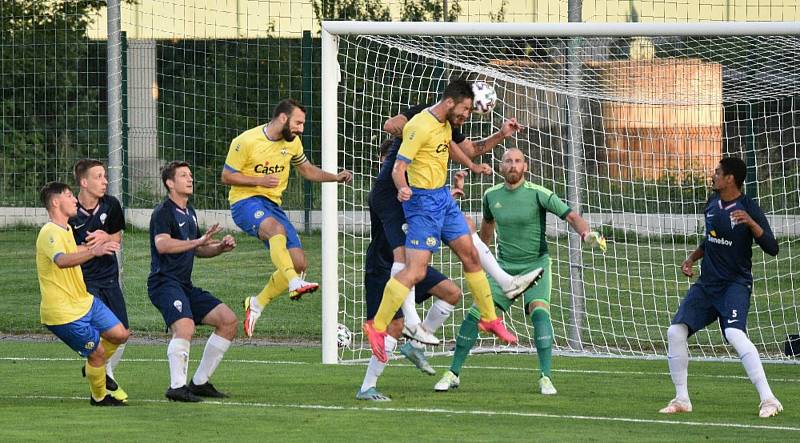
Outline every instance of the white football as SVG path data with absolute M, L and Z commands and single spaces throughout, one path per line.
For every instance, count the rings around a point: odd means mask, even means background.
M 472 83 L 472 88 L 474 93 L 473 112 L 480 114 L 485 114 L 491 112 L 496 105 L 497 97 L 496 93 L 492 86 L 483 81 L 476 81 Z
M 352 334 L 350 330 L 344 325 L 340 323 L 337 326 L 337 344 L 339 348 L 349 347 L 351 343 L 352 339 Z

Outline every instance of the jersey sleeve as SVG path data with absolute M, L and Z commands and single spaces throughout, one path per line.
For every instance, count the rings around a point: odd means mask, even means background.
M 493 221 L 494 219 L 488 200 L 488 193 L 484 193 L 482 200 L 482 209 L 483 219 L 489 222 Z
M 160 206 L 152 213 L 150 224 L 150 236 L 153 238 L 161 234 L 167 234 L 171 236 L 172 232 L 174 217 L 170 217 L 169 212 L 166 207 Z
M 416 156 L 421 147 L 425 144 L 429 136 L 429 132 L 420 127 L 416 124 L 409 123 L 404 126 L 403 133 L 403 141 L 398 152 L 398 156 L 397 159 L 410 163 Z
M 248 145 L 242 142 L 239 136 L 232 141 L 225 161 L 224 168 L 233 172 L 241 172 L 245 166 L 249 152 Z
M 537 189 L 537 195 L 541 206 L 558 217 L 563 220 L 571 212 L 571 208 L 556 195 L 553 191 L 541 187 Z
M 773 256 L 777 255 L 779 251 L 779 247 L 773 233 L 770 225 L 766 217 L 761 209 L 756 202 L 751 200 L 751 204 L 749 205 L 748 212 L 751 217 L 764 231 L 760 238 L 754 238 L 755 241 L 762 249 L 766 253 Z
M 42 232 L 37 239 L 37 249 L 41 251 L 46 256 L 51 260 L 54 261 L 58 256 L 66 253 L 66 246 L 63 241 L 63 237 L 59 235 L 47 226 Z
M 466 136 L 457 128 L 456 127 L 452 127 L 452 132 L 451 139 L 453 143 L 459 144 L 466 140 Z
M 304 153 L 304 149 L 301 141 L 299 137 L 296 137 L 292 151 L 291 166 L 297 166 L 309 160 Z
M 113 234 L 126 229 L 126 226 L 124 217 L 124 213 L 118 200 L 110 195 L 108 199 L 109 209 L 107 224 L 107 234 Z

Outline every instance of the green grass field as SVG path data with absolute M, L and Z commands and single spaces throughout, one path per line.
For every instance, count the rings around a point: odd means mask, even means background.
M 436 393 L 431 389 L 437 378 L 423 375 L 403 360 L 389 364 L 378 386 L 394 401 L 378 404 L 356 401 L 354 395 L 364 373 L 364 365 L 320 365 L 318 348 L 232 346 L 213 378 L 215 385 L 232 396 L 224 401 L 195 404 L 170 403 L 162 396 L 169 382 L 164 343 L 151 345 L 130 344 L 116 375 L 130 396 L 129 407 L 99 410 L 88 405 L 88 385 L 80 376 L 81 361 L 61 343 L 0 342 L 0 441 L 107 441 L 121 438 L 127 441 L 245 441 L 249 439 L 280 441 L 548 441 L 665 441 L 670 440 L 787 441 L 800 437 L 798 402 L 800 394 L 796 365 L 767 365 L 767 373 L 786 410 L 781 415 L 767 420 L 757 418 L 758 397 L 738 363 L 693 362 L 690 366 L 690 387 L 695 413 L 665 417 L 657 412 L 674 394 L 664 361 L 555 357 L 554 381 L 560 393 L 549 398 L 534 391 L 534 356 L 472 355 L 462 373 L 462 387 L 449 393 Z M 203 343 L 193 345 L 190 373 L 195 369 Z M 431 360 L 441 375 L 450 359 L 439 356 Z
M 315 295 L 294 303 L 283 297 L 274 302 L 258 324 L 256 340 L 238 338 L 213 378 L 216 386 L 233 394 L 229 400 L 193 405 L 167 403 L 163 395 L 168 383 L 166 340 L 160 315 L 148 300 L 144 283 L 150 267 L 146 232 L 125 233 L 125 290 L 134 337 L 149 337 L 130 344 L 116 376 L 131 396 L 130 408 L 101 412 L 88 406 L 88 387 L 80 375 L 81 361 L 64 345 L 55 341 L 38 322 L 39 295 L 33 253 L 36 229 L 0 230 L 0 257 L 6 265 L 0 271 L 5 290 L 0 302 L 0 331 L 9 337 L 0 339 L 0 430 L 0 441 L 105 440 L 123 434 L 128 441 L 182 439 L 217 441 L 253 437 L 262 439 L 356 441 L 383 439 L 435 441 L 470 440 L 643 440 L 662 441 L 675 438 L 727 440 L 786 440 L 800 436 L 796 399 L 800 394 L 796 365 L 768 364 L 766 369 L 774 390 L 787 408 L 783 414 L 767 421 L 757 418 L 758 397 L 738 362 L 691 362 L 690 387 L 695 413 L 668 418 L 656 413 L 674 394 L 665 361 L 556 356 L 554 378 L 559 395 L 547 399 L 535 391 L 536 356 L 483 354 L 470 357 L 462 377 L 462 388 L 450 393 L 434 393 L 432 387 L 438 378 L 424 376 L 402 359 L 390 364 L 378 386 L 394 400 L 387 404 L 366 404 L 353 399 L 365 369 L 363 363 L 327 366 L 320 364 L 320 299 Z M 586 340 L 602 351 L 622 348 L 629 352 L 658 350 L 671 315 L 690 282 L 676 277 L 677 266 L 694 244 L 616 238 L 605 256 L 584 253 L 587 294 Z M 754 256 L 755 269 L 776 269 L 775 276 L 758 280 L 755 291 L 757 307 L 750 319 L 752 336 L 774 354 L 788 328 L 795 325 L 791 267 L 796 241 L 782 241 L 784 256 L 777 260 Z M 195 262 L 194 283 L 213 292 L 240 313 L 240 299 L 258 291 L 273 268 L 259 242 L 237 234 L 238 249 L 230 255 Z M 557 344 L 563 346 L 569 302 L 565 242 L 558 238 L 551 250 L 554 261 L 553 313 Z M 354 284 L 341 283 L 340 289 L 349 291 L 348 312 L 363 310 L 359 282 L 363 242 L 345 235 L 340 262 Z M 310 279 L 319 278 L 320 243 L 318 235 L 302 236 L 308 257 Z M 692 345 L 692 355 L 712 355 L 722 339 L 713 327 Z M 74 425 L 95 422 L 98 416 L 112 419 L 113 428 Z M 193 346 L 191 372 L 202 354 L 202 338 Z M 440 376 L 449 364 L 449 356 L 432 358 Z M 524 319 L 517 310 L 512 315 L 512 324 L 524 333 Z M 457 313 L 442 334 L 452 334 L 461 320 Z M 352 325 L 357 346 L 363 343 L 356 324 Z M 368 357 L 367 351 L 357 351 L 347 357 Z M 450 267 L 444 271 L 457 278 L 460 270 Z M 209 328 L 198 328 L 198 336 L 208 335 Z M 767 299 L 763 296 L 776 288 L 781 289 Z

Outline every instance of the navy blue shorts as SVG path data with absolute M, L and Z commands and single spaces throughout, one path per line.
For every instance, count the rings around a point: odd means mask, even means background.
M 286 232 L 287 244 L 287 249 L 296 248 L 301 248 L 302 244 L 296 230 L 281 207 L 265 197 L 257 196 L 253 196 L 236 202 L 231 205 L 231 214 L 234 221 L 239 228 L 249 235 L 258 238 L 258 231 L 261 223 L 268 217 L 272 217 L 281 224 Z M 269 250 L 269 241 L 264 241 L 265 247 Z
M 88 313 L 79 319 L 72 322 L 60 325 L 45 325 L 49 330 L 72 349 L 84 358 L 93 353 L 100 341 L 100 337 L 101 333 L 116 326 L 120 322 L 111 310 L 101 301 L 96 296 Z
M 112 279 L 102 282 L 86 282 L 87 291 L 91 294 L 100 299 L 114 314 L 120 321 L 126 329 L 129 329 L 129 323 L 125 301 L 118 279 Z
M 204 317 L 218 305 L 223 303 L 210 293 L 198 287 L 185 287 L 177 282 L 167 280 L 148 287 L 148 294 L 152 303 L 161 313 L 167 327 L 169 327 L 176 321 L 183 318 L 191 318 L 196 325 L 201 324 Z
M 711 287 L 695 283 L 690 288 L 686 296 L 682 302 L 671 324 L 684 324 L 688 326 L 690 336 L 718 319 L 722 332 L 726 328 L 735 328 L 746 332 L 746 325 L 750 302 L 751 288 L 738 283 L 732 283 L 726 286 Z
M 367 320 L 372 320 L 377 312 L 380 305 L 386 284 L 390 278 L 390 271 L 386 270 L 382 272 L 369 272 L 364 274 L 365 297 L 367 306 Z M 432 296 L 430 292 L 433 288 L 441 282 L 448 278 L 433 267 L 429 266 L 425 278 L 415 286 L 415 302 L 418 304 L 423 302 Z M 400 308 L 394 317 L 395 319 L 404 317 Z
M 412 188 L 413 193 L 410 199 L 402 204 L 408 226 L 406 237 L 405 248 L 427 250 L 433 253 L 438 251 L 442 241 L 448 243 L 464 235 L 470 235 L 469 227 L 459 207 L 451 195 L 448 187 L 444 187 L 431 190 L 426 189 Z
M 397 193 L 394 189 L 394 193 L 384 192 L 380 192 L 376 194 L 370 193 L 369 200 L 369 205 L 371 213 L 371 217 L 376 216 L 377 220 L 370 220 L 374 224 L 379 223 L 382 227 L 387 241 L 392 250 L 405 245 L 406 239 L 405 227 L 406 223 L 406 219 L 402 204 L 397 199 Z

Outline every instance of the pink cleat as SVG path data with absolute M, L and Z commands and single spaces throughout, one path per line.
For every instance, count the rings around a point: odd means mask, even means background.
M 386 331 L 380 332 L 375 329 L 373 324 L 373 320 L 369 320 L 363 324 L 362 329 L 367 337 L 371 347 L 373 355 L 377 358 L 380 363 L 385 363 L 389 360 L 385 350 L 385 338 L 387 335 Z
M 305 294 L 309 294 L 314 292 L 319 289 L 319 284 L 312 282 L 308 282 L 304 280 L 300 276 L 292 280 L 289 284 L 288 291 L 290 295 L 290 299 L 293 301 L 297 301 Z
M 503 341 L 509 344 L 515 344 L 519 341 L 514 334 L 507 330 L 502 320 L 499 317 L 491 321 L 481 320 L 479 323 L 479 329 L 482 331 L 491 333 L 495 335 Z

